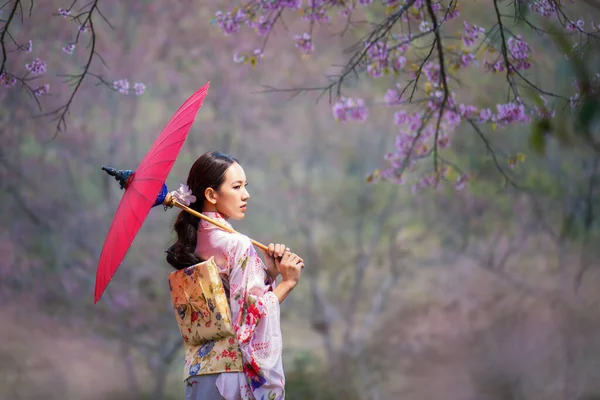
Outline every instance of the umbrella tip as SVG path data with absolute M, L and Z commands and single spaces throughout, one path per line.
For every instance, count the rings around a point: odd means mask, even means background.
M 117 181 L 119 182 L 120 186 L 121 190 L 122 189 L 126 188 L 129 181 L 129 180 L 133 174 L 133 170 L 117 170 L 111 167 L 106 167 L 108 166 L 103 165 L 101 170 L 107 171 L 105 172 L 111 176 L 114 176 Z
M 108 167 L 104 165 L 102 165 L 102 170 L 106 171 L 109 175 L 114 176 L 116 176 L 116 170 L 114 168 Z

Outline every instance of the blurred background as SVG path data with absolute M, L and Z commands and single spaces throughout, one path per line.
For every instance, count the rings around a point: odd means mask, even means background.
M 97 62 L 95 69 L 111 76 L 144 82 L 148 88 L 142 96 L 125 96 L 88 81 L 80 88 L 67 120 L 68 130 L 55 136 L 55 122 L 37 116 L 36 104 L 19 90 L 0 90 L 0 321 L 0 399 L 182 399 L 183 347 L 170 302 L 167 277 L 171 270 L 163 252 L 173 241 L 172 225 L 178 211 L 154 208 L 99 304 L 92 304 L 96 267 L 104 239 L 122 193 L 115 181 L 99 168 L 104 165 L 133 170 L 173 113 L 187 97 L 209 80 L 212 87 L 168 180 L 170 189 L 185 181 L 192 162 L 203 152 L 216 149 L 236 156 L 246 170 L 251 198 L 246 220 L 234 223 L 234 228 L 263 243 L 284 242 L 303 257 L 307 266 L 300 285 L 281 307 L 288 399 L 518 400 L 600 399 L 600 318 L 598 222 L 600 154 L 581 144 L 566 145 L 548 141 L 542 154 L 531 151 L 529 126 L 486 132 L 501 164 L 507 168 L 510 154 L 523 153 L 527 158 L 511 172 L 522 187 L 506 186 L 482 140 L 466 123 L 459 128 L 449 151 L 458 164 L 478 177 L 462 192 L 449 188 L 412 193 L 409 186 L 367 182 L 365 178 L 379 166 L 394 142 L 393 110 L 375 106 L 366 125 L 336 124 L 327 98 L 314 93 L 293 97 L 284 92 L 262 93 L 265 85 L 281 88 L 318 86 L 349 56 L 342 51 L 358 37 L 320 33 L 316 57 L 302 57 L 290 43 L 294 22 L 272 38 L 258 67 L 233 64 L 233 53 L 241 47 L 253 48 L 254 36 L 229 38 L 209 23 L 217 10 L 230 7 L 226 0 L 129 2 L 106 0 L 102 8 L 114 30 L 98 19 L 96 47 L 109 69 Z M 71 74 L 86 57 L 85 51 L 68 58 L 60 49 L 72 34 L 72 26 L 50 14 L 65 4 L 51 0 L 37 3 L 36 13 L 24 22 L 19 35 L 32 38 L 53 70 Z M 572 76 L 566 58 L 550 40 L 531 33 L 528 37 L 536 58 L 535 79 L 558 91 L 571 85 Z M 466 103 L 491 105 L 505 101 L 507 83 L 501 78 L 465 73 L 459 94 Z M 488 2 L 475 1 L 462 8 L 462 17 L 484 26 L 491 21 Z M 367 78 L 350 89 L 374 101 L 385 94 L 385 85 Z M 55 83 L 47 107 L 63 105 L 73 88 Z

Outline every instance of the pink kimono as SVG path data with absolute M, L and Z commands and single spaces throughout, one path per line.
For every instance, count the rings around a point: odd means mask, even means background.
M 220 394 L 227 399 L 283 399 L 285 381 L 282 360 L 282 338 L 280 326 L 280 308 L 278 299 L 272 291 L 276 283 L 268 276 L 265 265 L 259 257 L 249 238 L 241 234 L 231 234 L 204 220 L 200 220 L 198 234 L 196 253 L 202 258 L 206 260 L 213 256 L 219 269 L 224 286 L 229 289 L 229 300 L 232 316 L 232 321 L 242 355 L 243 372 L 226 372 L 218 374 L 216 385 Z M 225 225 L 231 226 L 220 213 L 206 212 L 204 214 Z

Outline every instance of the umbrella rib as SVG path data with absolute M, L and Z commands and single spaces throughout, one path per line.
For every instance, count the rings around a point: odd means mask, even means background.
M 185 103 L 178 109 L 173 117 L 174 118 L 180 114 L 183 110 L 187 108 L 187 104 L 190 104 L 195 102 L 197 102 L 199 97 L 201 102 L 206 95 L 208 90 L 208 85 L 204 85 L 201 89 L 191 96 L 186 103 Z
M 181 134 L 180 133 L 181 130 L 185 130 L 187 128 L 189 132 L 189 127 L 194 123 L 195 119 L 187 122 L 182 126 L 172 130 L 170 125 L 174 124 L 172 119 L 164 128 L 164 132 L 168 132 L 169 133 L 162 138 L 158 137 L 157 141 L 152 147 L 144 158 L 144 160 L 150 159 L 157 153 L 162 150 L 162 145 L 169 139 L 173 139 L 173 135 Z M 186 140 L 182 137 L 183 141 Z M 186 136 L 185 132 L 183 136 Z
M 144 174 L 146 170 L 151 169 L 148 167 L 154 167 L 158 164 L 160 164 L 168 162 L 175 162 L 175 158 L 168 158 L 170 159 L 152 160 L 152 162 L 148 161 L 144 166 L 146 168 L 140 169 L 142 170 L 138 169 L 138 175 L 142 175 Z
M 180 115 L 192 108 L 192 112 L 196 114 L 202 105 L 203 98 L 198 99 L 194 99 L 190 100 L 183 105 L 169 121 L 163 130 L 163 138 L 159 137 L 157 142 L 153 145 L 146 157 L 150 156 L 150 155 L 155 153 L 156 149 L 168 138 L 175 132 L 185 127 L 188 123 L 192 125 L 195 120 L 195 116 L 182 127 L 178 127 L 171 132 L 172 126 L 179 122 L 181 120 L 187 120 Z M 164 132 L 169 132 L 168 134 L 164 134 Z M 185 117 L 190 117 L 186 115 Z
M 195 108 L 194 114 L 195 112 L 196 114 L 201 107 L 208 90 L 208 85 L 206 85 L 183 104 L 176 112 L 167 124 L 163 130 L 163 132 L 168 131 L 172 124 L 174 124 L 180 120 L 180 116 L 191 108 Z M 164 138 L 158 142 L 154 144 L 153 148 L 150 153 L 154 153 L 153 149 L 155 149 L 168 137 L 172 134 L 166 134 Z M 195 120 L 195 115 L 190 122 L 192 124 Z
M 148 176 L 137 180 L 141 183 L 140 184 L 143 182 L 144 183 L 151 181 L 156 181 L 160 184 L 156 187 L 160 188 L 160 186 L 164 183 L 164 179 L 156 177 L 152 177 Z M 156 195 L 158 195 L 160 189 L 157 189 L 157 191 Z
M 150 159 L 149 159 L 142 163 L 143 165 L 144 166 L 138 168 L 137 171 L 138 174 L 141 174 L 147 170 L 151 167 L 155 166 L 157 163 L 161 162 L 172 161 L 174 162 L 176 158 L 172 156 L 172 159 L 165 159 L 157 161 Z M 184 140 L 171 144 L 174 146 L 178 145 L 180 146 L 186 140 Z
M 139 178 L 135 181 L 145 181 L 149 180 L 158 181 L 162 183 L 163 180 L 160 178 L 149 176 L 144 176 L 146 177 Z
M 188 102 L 184 103 L 175 113 L 171 119 L 171 120 L 175 120 L 176 119 L 182 114 L 185 112 L 193 105 L 197 102 L 204 100 L 201 98 L 197 98 L 200 96 L 194 96 L 193 98 L 188 100 Z
M 128 205 L 129 205 L 131 212 L 130 214 L 132 214 L 136 221 L 141 225 L 143 221 L 140 219 L 138 217 L 135 213 L 132 205 L 130 201 Z M 134 187 L 132 189 L 144 199 L 146 199 L 138 189 Z M 128 236 L 128 241 L 133 241 L 133 237 L 129 238 Z
M 180 140 L 175 140 L 167 144 L 160 148 L 160 152 L 158 151 L 150 157 L 148 157 L 141 163 L 139 164 L 145 164 L 151 161 L 154 157 L 158 156 L 158 153 L 162 152 L 166 149 L 173 146 L 181 146 L 185 141 L 185 139 L 178 139 Z

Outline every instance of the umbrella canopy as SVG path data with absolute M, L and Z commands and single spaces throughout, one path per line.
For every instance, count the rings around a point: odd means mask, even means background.
M 207 83 L 195 93 L 177 110 L 140 163 L 135 171 L 119 171 L 103 166 L 104 170 L 117 179 L 125 191 L 114 217 L 101 252 L 97 270 L 94 303 L 98 302 L 117 269 L 123 260 L 135 237 L 152 207 L 162 203 L 167 193 L 165 181 L 176 159 L 200 108 L 209 88 L 209 83 Z

